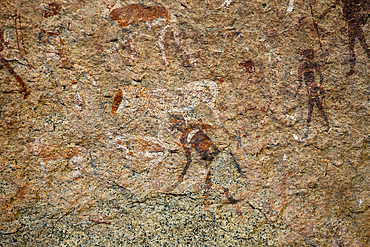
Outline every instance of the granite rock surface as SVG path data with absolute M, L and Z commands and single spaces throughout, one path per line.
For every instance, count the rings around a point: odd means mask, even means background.
M 300 246 L 368 246 L 370 242 L 370 115 L 370 49 L 370 5 L 366 0 L 280 1 L 263 0 L 251 1 L 232 0 L 186 1 L 61 0 L 47 1 L 2 0 L 0 7 L 0 246 Z

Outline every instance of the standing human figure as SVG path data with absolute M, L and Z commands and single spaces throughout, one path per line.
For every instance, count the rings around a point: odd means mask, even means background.
M 195 124 L 191 124 L 187 127 L 184 117 L 181 115 L 172 115 L 170 118 L 170 125 L 169 129 L 172 131 L 176 130 L 182 133 L 180 140 L 186 156 L 187 158 L 187 162 L 183 170 L 180 175 L 177 183 L 171 187 L 172 189 L 176 188 L 182 181 L 187 171 L 190 166 L 192 161 L 191 154 L 191 148 L 194 148 L 203 160 L 207 162 L 206 167 L 208 171 L 205 182 L 208 190 L 211 186 L 211 172 L 209 168 L 209 165 L 213 160 L 220 152 L 218 148 L 204 132 L 204 130 L 211 126 L 204 124 L 199 125 Z
M 208 136 L 203 130 L 206 130 L 213 127 L 209 125 L 201 123 L 199 124 L 191 124 L 187 125 L 183 116 L 181 115 L 171 115 L 170 120 L 170 126 L 169 128 L 171 131 L 176 130 L 182 133 L 180 140 L 181 143 L 187 158 L 187 162 L 178 179 L 177 183 L 170 187 L 167 191 L 170 191 L 176 188 L 183 180 L 186 173 L 192 162 L 191 153 L 192 148 L 199 154 L 202 160 L 206 161 L 206 169 L 208 170 L 205 181 L 205 197 L 207 200 L 208 192 L 212 185 L 212 182 L 210 164 L 214 161 L 216 157 L 221 158 L 222 153 L 215 144 Z M 234 205 L 239 202 L 231 196 L 229 192 L 229 186 L 224 183 L 221 186 L 225 196 L 229 203 Z M 242 174 L 240 167 L 235 163 L 238 173 Z M 226 154 L 233 157 L 230 151 Z M 240 213 L 239 208 L 236 212 Z M 231 181 L 227 181 L 227 183 L 231 183 Z
M 313 110 L 315 103 L 323 117 L 328 131 L 329 129 L 329 124 L 328 119 L 322 105 L 321 101 L 320 96 L 323 92 L 323 88 L 322 84 L 323 80 L 323 76 L 320 70 L 319 66 L 314 59 L 314 53 L 313 49 L 306 49 L 301 52 L 302 57 L 303 55 L 304 60 L 303 64 L 299 67 L 298 74 L 299 85 L 296 92 L 295 97 L 298 95 L 299 90 L 302 85 L 303 78 L 307 89 L 308 101 L 308 113 L 306 127 L 307 129 L 305 134 L 302 139 L 308 138 L 309 129 Z M 316 85 L 315 78 L 315 71 L 320 77 L 320 83 Z
M 354 69 L 356 62 L 356 55 L 354 49 L 355 41 L 357 37 L 362 47 L 370 59 L 370 50 L 365 37 L 362 27 L 365 23 L 366 16 L 366 12 L 370 10 L 370 5 L 367 0 L 336 0 L 336 2 L 325 11 L 320 17 L 320 19 L 324 18 L 331 10 L 337 6 L 340 1 L 342 1 L 343 5 L 342 9 L 343 13 L 343 17 L 346 19 L 348 27 L 348 35 L 350 58 L 350 70 L 347 74 L 347 77 L 352 75 L 355 71 Z

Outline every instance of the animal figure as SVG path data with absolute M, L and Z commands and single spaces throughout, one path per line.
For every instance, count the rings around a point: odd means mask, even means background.
M 218 95 L 218 86 L 214 81 L 208 80 L 201 80 L 192 82 L 182 87 L 177 88 L 173 91 L 165 89 L 158 89 L 151 91 L 145 90 L 147 89 L 131 86 L 127 87 L 126 90 L 119 89 L 117 95 L 115 98 L 121 101 L 118 107 L 116 99 L 111 111 L 118 114 L 124 112 L 128 113 L 140 110 L 150 111 L 148 112 L 152 115 L 160 118 L 163 120 L 167 113 L 185 112 L 193 110 L 196 107 L 202 102 L 203 102 L 212 110 L 215 121 L 218 126 L 220 123 L 219 116 L 219 112 L 216 107 L 216 103 Z M 121 93 L 119 90 L 122 90 L 122 101 L 121 98 Z
M 165 26 L 170 22 L 170 16 L 166 8 L 161 6 L 146 6 L 138 4 L 132 4 L 124 7 L 113 9 L 110 13 L 110 17 L 114 20 L 118 22 L 121 27 L 126 27 L 129 25 L 134 25 L 140 22 L 144 22 L 151 21 L 158 18 L 164 17 L 166 20 Z
M 141 22 L 148 22 L 160 18 L 165 18 L 165 24 L 159 35 L 158 42 L 162 56 L 163 62 L 166 66 L 169 64 L 166 58 L 165 53 L 164 41 L 167 30 L 169 27 L 172 31 L 173 35 L 178 51 L 182 51 L 183 55 L 185 55 L 186 59 L 182 59 L 183 66 L 189 66 L 189 61 L 190 55 L 187 51 L 185 47 L 182 46 L 179 36 L 179 31 L 177 27 L 177 21 L 176 16 L 168 11 L 165 7 L 161 6 L 146 6 L 139 4 L 132 4 L 112 9 L 115 5 L 107 8 L 110 9 L 110 16 L 112 20 L 117 21 L 122 28 L 126 28 L 131 25 L 135 25 Z M 131 59 L 134 60 L 136 55 L 135 48 L 130 44 L 131 50 Z M 128 42 L 131 43 L 132 38 L 130 32 L 126 32 L 128 36 L 127 38 Z

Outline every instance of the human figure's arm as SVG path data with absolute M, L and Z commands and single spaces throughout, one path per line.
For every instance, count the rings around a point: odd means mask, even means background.
M 320 15 L 319 19 L 323 19 L 328 13 L 332 11 L 332 9 L 336 7 L 340 1 L 341 0 L 336 0 L 336 2 L 331 6 L 323 12 L 324 13 Z
M 299 84 L 297 88 L 297 90 L 294 96 L 295 97 L 297 96 L 302 85 L 303 80 L 302 79 L 303 75 L 302 77 L 303 73 L 303 69 L 302 65 L 301 65 L 298 70 L 298 78 Z
M 319 74 L 320 78 L 320 81 L 319 86 L 321 92 L 323 89 L 322 83 L 323 81 L 323 74 L 322 74 L 319 66 L 315 61 L 315 65 L 314 65 L 316 73 Z

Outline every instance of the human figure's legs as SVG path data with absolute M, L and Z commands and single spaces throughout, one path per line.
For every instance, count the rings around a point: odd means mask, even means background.
M 181 173 L 179 177 L 177 182 L 173 185 L 167 188 L 166 191 L 169 192 L 173 190 L 179 185 L 181 184 L 187 171 L 189 168 L 191 163 L 189 162 L 188 161 Z
M 209 190 L 210 190 L 212 186 L 212 183 L 211 176 L 212 178 L 211 169 L 209 166 L 209 164 L 207 164 L 208 171 L 207 174 L 205 181 L 205 188 L 203 196 L 204 198 L 205 203 L 207 206 L 210 205 L 209 196 Z
M 316 99 L 311 97 L 313 96 L 309 95 L 308 106 L 308 114 L 306 122 L 306 131 L 303 137 L 301 138 L 302 140 L 307 138 L 309 133 L 309 130 L 312 114 L 315 101 L 315 100 Z
M 357 27 L 357 37 L 360 42 L 360 43 L 362 47 L 366 53 L 368 57 L 369 59 L 370 57 L 370 50 L 368 45 L 366 41 L 366 38 L 363 31 L 361 26 L 359 24 Z
M 366 41 L 366 38 L 362 29 L 363 20 L 361 17 L 360 19 L 352 20 L 348 21 L 348 36 L 349 42 L 350 62 L 350 70 L 348 74 L 346 75 L 348 76 L 352 75 L 354 73 L 354 69 L 356 62 L 356 55 L 354 49 L 355 42 L 356 38 L 359 40 L 360 44 L 366 53 L 369 59 L 370 57 L 370 50 L 368 45 Z
M 357 35 L 357 26 L 354 22 L 350 21 L 348 23 L 348 39 L 349 45 L 348 43 L 349 48 L 350 58 L 350 70 L 347 75 L 347 76 L 351 76 L 355 71 L 354 72 L 354 68 L 356 64 L 356 55 L 354 49 L 355 42 Z
M 317 97 L 316 100 L 316 104 L 318 108 L 324 119 L 325 123 L 327 127 L 328 130 L 329 128 L 329 123 L 328 119 L 324 110 L 321 102 L 319 97 Z
M 307 119 L 306 126 L 307 130 L 310 126 L 311 119 L 314 105 L 315 101 L 315 98 L 312 98 L 311 94 L 309 97 L 308 104 L 309 105 L 308 108 L 308 114 Z

